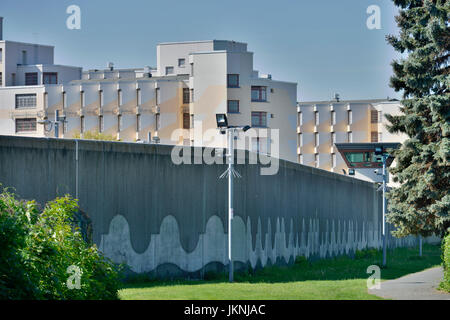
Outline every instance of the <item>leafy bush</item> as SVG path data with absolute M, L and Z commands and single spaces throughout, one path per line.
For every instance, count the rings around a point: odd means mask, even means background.
M 379 251 L 377 249 L 373 248 L 369 248 L 361 250 L 356 250 L 355 253 L 355 259 L 363 259 L 376 257 Z
M 77 208 L 77 202 L 69 196 L 62 197 L 48 203 L 41 213 L 34 201 L 25 202 L 17 200 L 13 194 L 5 190 L 0 195 L 0 299 L 117 299 L 120 282 L 118 268 L 102 256 L 94 245 L 90 245 L 83 240 L 79 228 L 75 226 L 73 218 Z M 79 272 L 79 282 L 75 281 L 77 269 Z
M 302 256 L 297 256 L 295 259 L 295 264 L 298 265 L 303 265 L 308 263 L 308 261 L 306 257 Z
M 117 137 L 111 134 L 99 133 L 101 132 L 95 131 L 87 131 L 82 134 L 82 136 L 80 132 L 76 132 L 73 136 L 74 139 L 96 140 L 105 141 L 120 141 L 120 139 L 117 139 Z
M 449 234 L 443 239 L 442 250 L 442 255 L 444 274 L 444 278 L 442 282 L 440 287 L 444 290 L 450 292 L 450 234 Z

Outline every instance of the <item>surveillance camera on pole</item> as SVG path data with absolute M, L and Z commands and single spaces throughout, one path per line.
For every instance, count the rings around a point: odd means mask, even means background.
M 248 126 L 241 127 L 235 126 L 229 126 L 228 121 L 226 114 L 216 114 L 216 118 L 217 126 L 221 134 L 228 134 L 228 150 L 227 154 L 228 162 L 228 169 L 219 177 L 221 178 L 228 177 L 228 252 L 229 274 L 229 282 L 233 282 L 233 266 L 231 242 L 232 236 L 232 220 L 234 216 L 233 201 L 233 178 L 239 178 L 242 176 L 233 168 L 234 160 L 234 146 L 233 141 L 235 134 L 240 131 L 244 132 L 248 131 L 252 127 Z
M 62 123 L 66 123 L 66 117 L 64 116 L 59 116 L 59 110 L 55 110 L 55 115 L 54 120 L 45 119 L 41 120 L 38 120 L 37 123 L 41 125 L 44 125 L 44 129 L 46 132 L 50 132 L 54 125 L 55 131 L 54 129 L 55 137 L 56 138 L 60 137 L 59 136 L 59 124 Z M 45 126 L 50 125 L 50 129 L 46 130 Z

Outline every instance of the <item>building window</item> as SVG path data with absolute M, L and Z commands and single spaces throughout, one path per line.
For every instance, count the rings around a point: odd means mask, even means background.
M 0 62 L 4 61 L 3 60 L 3 53 L 1 48 L 0 50 Z
M 383 141 L 382 138 L 382 134 L 380 131 L 378 134 L 378 142 L 382 142 Z
M 352 111 L 350 110 L 349 109 L 347 114 L 348 118 L 348 125 L 351 125 L 352 123 Z
M 165 70 L 166 71 L 166 75 L 169 75 L 174 74 L 174 67 L 172 66 L 167 66 Z
M 34 85 L 38 85 L 38 73 L 36 72 L 32 72 L 34 73 L 25 73 L 25 85 L 27 86 Z
M 190 102 L 193 103 L 194 101 L 194 89 L 190 89 Z
M 48 108 L 48 94 L 46 91 L 44 94 L 44 108 Z
M 379 142 L 378 139 L 378 133 L 376 130 L 375 132 L 371 132 L 371 142 L 374 143 Z
M 263 86 L 252 86 L 251 89 L 251 98 L 252 102 L 266 102 L 267 100 L 267 87 Z
M 158 131 L 160 128 L 160 114 L 155 114 L 155 131 Z
M 336 155 L 334 152 L 331 156 L 331 167 L 334 168 L 336 167 Z
M 378 119 L 379 123 L 382 123 L 382 119 L 383 121 L 382 116 L 382 111 L 378 111 Z
M 352 143 L 353 141 L 353 137 L 352 132 L 348 132 L 347 135 L 347 141 L 348 143 Z
M 319 133 L 316 132 L 315 135 L 315 146 L 318 147 L 319 145 L 319 141 L 320 143 L 319 138 Z
M 267 127 L 267 113 L 265 112 L 253 112 L 251 113 L 252 121 L 252 126 L 255 127 Z
M 123 105 L 123 94 L 121 89 L 119 89 L 118 92 L 118 103 L 119 107 Z
M 16 94 L 15 98 L 16 102 L 16 108 L 35 108 L 37 103 L 36 100 L 36 94 Z
M 142 103 L 142 98 L 141 89 L 138 88 L 136 91 L 136 102 L 137 106 L 140 106 Z
M 319 116 L 319 112 L 317 111 L 314 112 L 315 116 L 315 126 L 319 126 L 320 120 Z
M 299 163 L 302 164 L 303 164 L 304 161 L 303 154 L 300 154 L 299 157 Z
M 156 106 L 157 105 L 159 105 L 161 101 L 160 100 L 160 88 L 156 88 L 155 93 Z
M 179 59 L 178 60 L 178 67 L 185 67 L 185 59 L 181 58 Z
M 81 106 L 82 108 L 85 107 L 85 95 L 84 91 L 81 91 L 80 94 Z
M 195 124 L 194 118 L 194 114 L 192 114 L 191 117 L 191 128 L 194 128 L 194 122 Z
M 299 146 L 302 147 L 303 147 L 303 135 L 301 132 L 299 135 Z
M 190 76 L 192 76 L 193 78 L 194 74 L 194 63 L 189 64 L 191 65 L 191 72 Z
M 138 114 L 136 116 L 136 130 L 138 133 L 141 129 L 141 116 L 142 115 Z
M 228 100 L 227 105 L 227 112 L 230 113 L 239 113 L 239 100 Z
M 190 129 L 190 122 L 191 118 L 189 113 L 183 113 L 183 129 Z
M 26 51 L 22 51 L 22 65 L 26 65 L 27 63 L 27 53 Z
M 64 108 L 67 108 L 67 96 L 66 92 L 63 92 L 62 95 L 63 96 L 62 99 L 62 105 L 63 103 L 62 107 Z
M 11 74 L 12 80 L 12 86 L 15 86 L 16 84 L 16 74 L 14 73 Z
M 82 116 L 80 118 L 80 133 L 84 133 L 85 129 L 85 118 L 86 117 Z
M 51 72 L 46 72 L 44 73 L 43 74 L 43 84 L 57 84 L 58 82 L 57 77 L 58 79 L 57 73 Z
M 336 125 L 336 113 L 337 112 L 333 111 L 331 113 L 331 125 L 334 125 L 332 126 Z
M 190 92 L 189 88 L 183 88 L 183 104 L 189 104 L 190 102 Z
M 319 156 L 319 154 L 316 153 L 314 156 L 314 164 L 317 169 L 319 166 L 319 159 L 320 161 Z
M 303 124 L 303 114 L 304 113 L 300 112 L 298 114 L 298 122 L 301 127 Z
M 378 123 L 379 119 L 378 121 L 378 111 L 376 110 L 371 110 L 371 122 L 372 124 L 377 123 Z
M 104 101 L 104 97 L 103 90 L 99 90 L 99 106 L 102 107 L 103 107 Z
M 104 130 L 104 119 L 102 115 L 100 115 L 98 119 L 99 119 L 99 122 L 98 127 L 99 133 L 102 133 Z
M 235 88 L 239 87 L 239 74 L 228 74 L 227 77 L 227 87 L 230 88 Z
M 0 72 L 0 86 L 3 86 L 3 81 L 2 72 Z
M 37 127 L 37 122 L 36 118 L 25 118 L 21 119 L 17 119 L 15 120 L 16 128 L 16 133 L 25 132 L 35 132 Z
M 117 131 L 120 132 L 122 131 L 123 124 L 123 120 L 122 115 L 119 114 L 117 117 Z
M 331 134 L 331 139 L 332 145 L 336 143 L 336 134 L 337 133 L 333 132 Z

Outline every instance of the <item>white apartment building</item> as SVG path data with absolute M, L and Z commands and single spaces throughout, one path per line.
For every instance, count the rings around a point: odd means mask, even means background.
M 395 100 L 383 99 L 378 100 L 328 101 L 298 102 L 297 137 L 298 146 L 297 151 L 299 163 L 346 175 L 348 171 L 346 163 L 336 148 L 335 143 L 356 143 L 383 142 L 402 142 L 406 140 L 407 136 L 403 134 L 392 134 L 388 132 L 386 126 L 388 122 L 384 115 L 389 114 L 396 115 L 400 113 L 400 102 Z M 371 181 L 377 181 L 382 179 L 375 174 L 374 170 L 365 169 L 358 169 L 355 173 L 355 178 Z
M 162 144 L 226 147 L 226 139 L 218 132 L 215 115 L 219 113 L 227 113 L 230 125 L 251 125 L 256 131 L 244 148 L 260 152 L 270 152 L 273 144 L 278 142 L 278 138 L 257 133 L 263 129 L 279 129 L 279 158 L 297 162 L 296 145 L 296 108 L 297 84 L 273 80 L 270 75 L 261 75 L 253 69 L 253 53 L 247 50 L 247 44 L 233 41 L 217 40 L 157 44 L 157 68 L 125 69 L 116 70 L 111 63 L 106 69 L 81 72 L 81 68 L 53 65 L 53 47 L 1 40 L 0 45 L 0 68 L 3 81 L 0 90 L 0 135 L 21 135 L 42 137 L 55 135 L 53 130 L 37 123 L 40 120 L 53 118 L 56 110 L 67 119 L 59 131 L 59 138 L 71 138 L 89 131 L 105 133 L 123 141 L 158 142 Z

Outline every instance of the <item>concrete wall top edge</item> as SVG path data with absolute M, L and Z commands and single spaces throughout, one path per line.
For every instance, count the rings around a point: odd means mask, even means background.
M 112 152 L 142 154 L 149 154 L 171 156 L 174 145 L 167 145 L 143 144 L 128 142 L 105 141 L 85 140 L 79 140 L 79 150 L 85 151 Z M 37 149 L 75 149 L 75 139 L 61 139 L 33 137 L 5 136 L 0 135 L 0 147 L 30 148 Z M 279 167 L 291 170 L 299 171 L 311 175 L 326 177 L 333 180 L 342 181 L 363 186 L 367 186 L 375 188 L 375 184 L 365 181 L 349 177 L 339 174 L 304 165 L 299 164 L 281 159 L 275 159 L 279 161 Z M 192 159 L 201 154 L 206 150 L 211 151 L 217 148 L 199 147 L 185 147 L 190 149 Z M 249 163 L 250 152 L 245 150 L 245 163 Z M 258 166 L 265 167 L 262 165 L 258 164 Z

